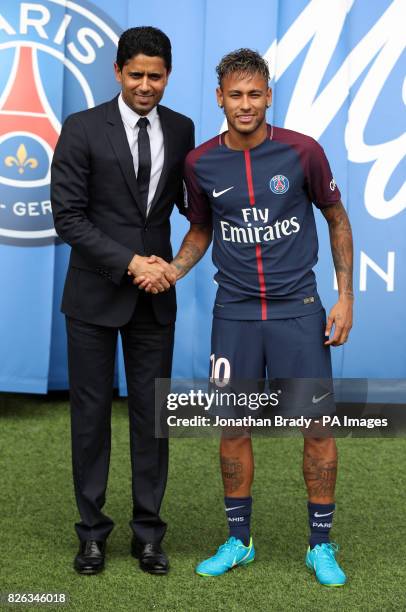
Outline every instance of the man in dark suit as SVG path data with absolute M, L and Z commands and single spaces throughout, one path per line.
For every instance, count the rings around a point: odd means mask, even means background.
M 51 198 L 56 232 L 72 248 L 62 303 L 67 325 L 74 489 L 81 521 L 74 524 L 81 543 L 73 565 L 79 573 L 96 574 L 104 568 L 106 540 L 115 523 L 101 511 L 105 502 L 111 441 L 111 405 L 117 337 L 121 333 L 128 390 L 132 476 L 133 514 L 130 524 L 133 532 L 132 555 L 138 558 L 142 569 L 155 574 L 167 574 L 168 560 L 160 545 L 167 527 L 159 514 L 166 483 L 168 464 L 168 440 L 154 438 L 154 378 L 170 378 L 171 370 L 176 302 L 173 270 L 166 262 L 172 259 L 169 218 L 175 202 L 182 213 L 183 202 L 182 171 L 185 156 L 194 146 L 194 126 L 190 119 L 159 104 L 164 92 L 171 69 L 171 45 L 167 36 L 155 27 L 137 27 L 124 32 L 119 41 L 115 71 L 122 92 L 111 101 L 68 117 L 63 126 L 52 164 Z M 146 274 L 153 284 L 152 294 L 138 289 L 135 279 Z

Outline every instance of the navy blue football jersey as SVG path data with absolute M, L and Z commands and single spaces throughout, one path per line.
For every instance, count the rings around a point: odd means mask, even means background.
M 267 125 L 267 139 L 252 149 L 240 151 L 229 149 L 224 142 L 225 132 L 204 143 L 188 154 L 185 164 L 185 182 L 187 194 L 187 216 L 191 223 L 213 223 L 213 262 L 217 270 L 215 277 L 218 287 L 214 308 L 214 316 L 227 319 L 250 320 L 298 317 L 316 312 L 322 308 L 317 292 L 315 275 L 313 269 L 318 259 L 318 241 L 312 203 L 321 208 L 338 202 L 341 196 L 322 147 L 312 138 L 296 132 Z

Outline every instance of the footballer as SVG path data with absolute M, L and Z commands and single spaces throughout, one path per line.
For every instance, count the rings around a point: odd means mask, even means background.
M 240 49 L 223 57 L 217 68 L 218 79 L 217 100 L 227 117 L 228 130 L 200 145 L 186 156 L 185 172 L 190 228 L 172 265 L 176 268 L 177 279 L 182 277 L 202 258 L 213 238 L 212 254 L 218 289 L 213 310 L 211 372 L 220 361 L 228 379 L 262 379 L 266 371 L 269 378 L 332 380 L 330 347 L 346 343 L 352 324 L 353 293 L 352 288 L 353 245 L 350 224 L 328 162 L 321 146 L 311 137 L 267 124 L 266 111 L 272 100 L 267 62 L 258 53 L 249 49 Z M 200 563 L 195 570 L 201 576 L 219 576 L 234 567 L 251 563 L 256 555 L 250 531 L 254 461 L 250 434 L 246 432 L 222 435 L 220 448 L 225 510 L 229 527 L 229 537 L 213 556 Z M 336 559 L 337 545 L 329 540 L 336 503 L 334 495 L 337 471 L 337 450 L 334 437 L 304 437 L 303 472 L 307 489 L 310 536 L 305 561 L 321 585 L 336 587 L 345 585 L 346 577 Z M 318 254 L 318 241 L 312 204 L 319 209 L 327 221 L 339 295 L 327 318 L 317 290 L 314 269 Z M 311 399 L 320 412 L 332 401 L 332 393 L 320 393 Z M 152 290 L 146 277 L 136 279 L 142 289 Z

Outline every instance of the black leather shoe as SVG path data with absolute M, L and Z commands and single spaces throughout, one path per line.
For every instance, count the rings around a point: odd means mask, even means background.
M 84 541 L 81 541 L 78 553 L 74 560 L 74 567 L 77 572 L 81 574 L 91 575 L 101 572 L 104 568 L 106 543 L 103 541 L 88 540 Z
M 132 556 L 139 559 L 140 568 L 144 571 L 153 574 L 163 575 L 168 573 L 169 569 L 169 563 L 166 555 L 159 544 L 155 543 L 141 543 L 136 538 L 132 538 L 131 551 Z

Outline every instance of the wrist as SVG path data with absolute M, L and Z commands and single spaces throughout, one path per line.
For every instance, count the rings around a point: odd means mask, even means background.
M 176 261 L 177 260 L 173 260 L 170 264 L 172 268 L 176 274 L 176 280 L 178 280 L 183 277 L 184 273 L 182 266 L 179 265 Z
M 354 301 L 354 295 L 352 291 L 348 290 L 340 293 L 339 294 L 339 301 L 352 302 Z

